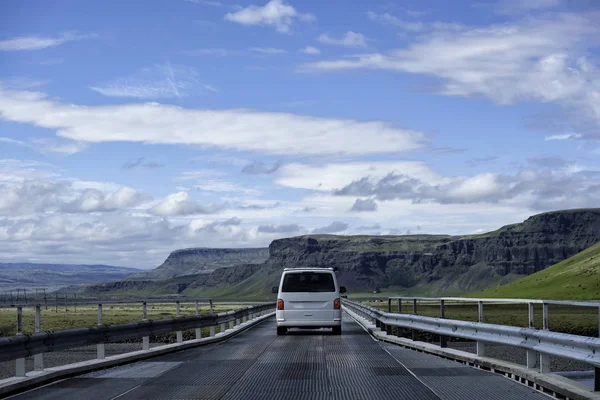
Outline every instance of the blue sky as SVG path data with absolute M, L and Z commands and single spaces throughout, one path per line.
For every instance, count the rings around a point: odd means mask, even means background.
M 107 263 L 145 268 L 155 267 L 174 249 L 185 247 L 266 247 L 273 239 L 312 233 L 361 234 L 478 233 L 522 220 L 535 213 L 559 209 L 600 206 L 600 5 L 589 0 L 403 1 L 265 1 L 167 0 L 136 2 L 98 1 L 4 1 L 0 7 L 0 246 L 3 261 Z

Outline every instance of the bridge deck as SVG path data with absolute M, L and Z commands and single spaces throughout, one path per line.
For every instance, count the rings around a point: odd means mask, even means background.
M 356 324 L 347 318 L 344 323 L 342 336 L 333 336 L 329 332 L 313 331 L 291 332 L 285 337 L 276 337 L 274 321 L 270 320 L 226 342 L 168 355 L 146 361 L 96 372 L 65 380 L 12 397 L 14 399 L 83 399 L 96 400 L 121 399 L 217 399 L 238 400 L 331 399 L 350 400 L 357 399 L 432 400 L 437 399 L 460 400 L 500 400 L 549 399 L 545 395 L 495 374 L 475 369 L 450 361 L 375 341 Z

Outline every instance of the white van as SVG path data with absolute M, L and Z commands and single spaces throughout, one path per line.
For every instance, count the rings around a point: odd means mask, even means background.
M 273 287 L 272 292 L 278 294 L 276 314 L 277 326 L 277 335 L 284 335 L 288 328 L 302 328 L 306 329 L 323 328 L 332 328 L 333 334 L 341 335 L 341 310 L 340 293 L 346 293 L 346 288 L 338 286 L 334 268 L 285 268 L 282 274 L 279 287 Z

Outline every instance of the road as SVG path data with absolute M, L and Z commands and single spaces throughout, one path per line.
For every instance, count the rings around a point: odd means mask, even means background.
M 429 400 L 528 400 L 548 400 L 547 396 L 496 374 L 476 369 L 451 361 L 375 341 L 361 327 L 345 316 L 342 336 L 334 336 L 325 331 L 289 331 L 287 336 L 276 337 L 275 322 L 271 319 L 225 342 L 162 356 L 151 360 L 95 372 L 62 381 L 10 397 L 15 400 L 34 399 L 77 399 L 100 400 L 158 399 L 265 400 L 308 399 L 356 400 L 360 399 Z

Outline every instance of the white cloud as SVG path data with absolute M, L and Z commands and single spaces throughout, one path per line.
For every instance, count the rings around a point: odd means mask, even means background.
M 283 0 L 272 0 L 263 6 L 252 5 L 234 12 L 226 14 L 225 19 L 229 21 L 249 26 L 253 25 L 268 26 L 274 26 L 279 33 L 289 33 L 292 25 L 295 19 L 307 22 L 315 20 L 315 17 L 311 14 L 306 13 L 304 14 L 300 13 L 292 6 L 283 2 Z
M 426 144 L 423 133 L 393 127 L 386 123 L 375 121 L 365 122 L 350 120 L 320 118 L 284 113 L 274 113 L 245 110 L 213 110 L 191 109 L 153 103 L 98 106 L 83 106 L 67 104 L 47 98 L 43 93 L 26 91 L 20 92 L 8 91 L 0 89 L 0 117 L 5 120 L 24 123 L 55 130 L 59 136 L 80 142 L 94 143 L 123 141 L 162 144 L 192 144 L 225 149 L 252 151 L 275 154 L 370 154 L 409 151 L 421 148 Z
M 67 42 L 81 40 L 94 37 L 94 35 L 84 35 L 68 32 L 56 37 L 28 36 L 24 36 L 0 41 L 0 51 L 12 51 L 33 50 L 37 50 L 60 45 Z
M 581 134 L 573 133 L 569 133 L 567 134 L 563 134 L 546 136 L 545 139 L 547 141 L 563 140 L 574 139 L 578 139 L 582 137 L 582 135 Z
M 270 48 L 255 47 L 248 49 L 251 51 L 258 53 L 271 55 L 272 54 L 283 54 L 287 53 L 285 50 L 277 48 Z
M 426 163 L 417 161 L 376 161 L 374 162 L 359 162 L 333 163 L 322 165 L 313 165 L 294 163 L 284 165 L 279 169 L 275 183 L 292 188 L 315 190 L 327 192 L 340 188 L 366 176 L 376 179 L 382 179 L 391 172 L 399 173 L 417 179 L 433 182 L 444 182 L 443 178 L 434 172 Z
M 316 55 L 321 53 L 321 52 L 318 48 L 311 46 L 306 46 L 306 47 L 298 51 L 301 53 L 311 55 Z
M 88 182 L 65 180 L 50 180 L 38 178 L 13 181 L 7 180 L 0 184 L 0 214 L 12 217 L 42 213 L 48 213 L 52 214 L 61 212 L 74 213 L 108 212 L 130 208 L 151 199 L 151 196 L 140 193 L 130 188 L 119 186 L 115 188 L 110 184 L 111 192 L 105 190 L 109 185 L 93 182 Z
M 355 212 L 369 212 L 376 211 L 378 207 L 376 201 L 373 199 L 356 199 L 356 200 L 353 205 L 350 209 L 350 211 Z
M 534 11 L 546 9 L 556 7 L 562 4 L 564 0 L 500 0 L 495 9 L 497 13 L 504 14 L 515 14 L 530 11 Z
M 204 179 L 199 183 L 194 185 L 193 188 L 204 191 L 213 192 L 239 192 L 244 193 L 250 195 L 259 195 L 261 191 L 251 188 L 247 188 L 235 183 L 220 180 L 208 179 L 209 180 Z
M 22 141 L 4 137 L 0 137 L 0 143 L 12 144 L 15 145 L 32 149 L 42 153 L 53 153 L 66 154 L 68 155 L 77 153 L 83 150 L 87 147 L 87 144 L 79 142 L 42 138 L 28 138 L 29 143 Z
M 201 88 L 215 92 L 219 91 L 213 87 L 200 81 L 199 75 L 195 69 L 182 66 L 177 66 L 167 63 L 163 65 L 157 65 L 139 70 L 132 75 L 99 85 L 89 87 L 93 90 L 105 96 L 118 97 L 129 97 L 143 99 L 167 98 L 182 97 Z
M 31 147 L 31 145 L 27 143 L 22 141 L 9 138 L 5 137 L 0 137 L 0 143 L 14 144 L 15 145 L 25 147 Z
M 32 138 L 28 140 L 33 144 L 33 147 L 41 153 L 56 153 L 70 155 L 80 152 L 87 148 L 87 144 L 77 141 L 65 140 L 61 140 L 45 138 Z
M 164 217 L 175 216 L 182 216 L 200 214 L 213 214 L 222 209 L 222 206 L 214 204 L 203 204 L 190 198 L 188 192 L 177 192 L 168 196 L 148 210 L 151 214 Z
M 392 25 L 399 28 L 409 31 L 418 32 L 425 30 L 425 24 L 421 22 L 407 21 L 400 20 L 400 19 L 387 13 L 382 14 L 378 14 L 371 11 L 367 11 L 367 16 L 369 20 L 383 23 Z
M 436 31 L 460 31 L 466 28 L 464 25 L 457 23 L 447 23 L 439 21 L 430 22 L 410 21 L 403 20 L 388 13 L 380 14 L 371 11 L 367 11 L 367 18 L 372 21 L 393 26 L 408 32 L 420 33 L 420 32 L 433 30 Z
M 187 193 L 175 193 L 151 203 L 136 190 L 113 183 L 47 179 L 28 180 L 24 178 L 52 169 L 47 165 L 32 161 L 0 160 L 0 250 L 10 258 L 42 262 L 95 262 L 154 267 L 162 262 L 169 252 L 177 248 L 207 246 L 232 247 L 267 246 L 273 239 L 308 233 L 330 233 L 353 234 L 369 229 L 384 234 L 394 234 L 410 232 L 461 234 L 496 229 L 505 224 L 521 221 L 536 211 L 584 206 L 596 203 L 600 189 L 596 188 L 600 173 L 584 165 L 553 162 L 549 159 L 535 161 L 544 166 L 541 170 L 528 169 L 514 175 L 481 173 L 470 176 L 439 176 L 426 164 L 410 162 L 365 163 L 357 166 L 359 177 L 348 168 L 354 163 L 328 164 L 321 166 L 295 166 L 303 174 L 312 173 L 302 181 L 295 181 L 296 186 L 312 188 L 311 179 L 324 175 L 332 188 L 361 179 L 360 173 L 370 177 L 367 185 L 355 189 L 368 190 L 366 195 L 335 195 L 328 189 L 295 201 L 277 202 L 273 199 L 242 200 L 218 205 L 193 200 Z M 419 177 L 418 185 L 414 184 L 417 178 L 394 180 L 385 175 L 390 171 L 405 172 Z M 377 212 L 348 213 L 358 202 L 360 211 L 372 210 L 375 203 Z M 383 179 L 387 186 L 377 185 Z M 302 208 L 310 212 L 298 213 Z M 411 183 L 404 187 L 398 183 Z
M 347 31 L 344 36 L 338 39 L 331 37 L 326 34 L 322 34 L 316 39 L 322 43 L 332 45 L 337 45 L 347 47 L 367 47 L 367 41 L 366 37 L 362 34 L 351 31 Z
M 224 173 L 218 170 L 206 169 L 202 169 L 200 170 L 188 171 L 184 171 L 181 175 L 174 179 L 177 181 L 181 181 L 196 180 L 202 178 L 202 179 L 209 178 L 213 178 L 217 176 L 222 176 Z
M 54 167 L 53 165 L 32 160 L 0 159 L 0 182 L 19 183 L 28 180 L 50 179 L 58 175 L 53 171 Z
M 580 118 L 595 121 L 594 126 L 600 121 L 600 71 L 585 55 L 587 50 L 600 43 L 599 13 L 590 12 L 586 14 L 571 14 L 563 13 L 531 17 L 518 22 L 467 29 L 460 31 L 438 31 L 424 36 L 407 48 L 394 50 L 384 54 L 380 53 L 364 54 L 337 60 L 308 63 L 298 67 L 299 71 L 359 69 L 379 69 L 429 75 L 440 79 L 438 94 L 453 96 L 468 96 L 483 95 L 500 104 L 509 104 L 519 101 L 555 102 L 571 110 Z
M 217 7 L 222 7 L 223 5 L 224 4 L 219 1 L 211 0 L 183 0 L 186 2 L 202 5 Z
M 15 184 L 6 183 L 0 185 L 0 215 L 15 216 L 33 214 L 58 205 L 63 197 L 67 194 L 70 185 L 66 182 L 50 182 L 39 180 L 28 180 Z
M 267 233 L 285 234 L 289 234 L 296 233 L 302 229 L 298 224 L 284 224 L 280 225 L 262 225 L 258 226 L 258 232 Z
M 340 233 L 345 231 L 350 227 L 347 223 L 339 221 L 335 221 L 326 226 L 315 229 L 313 231 L 314 234 L 325 234 Z
M 10 89 L 15 90 L 23 90 L 36 89 L 43 86 L 48 84 L 51 81 L 47 80 L 34 79 L 27 77 L 17 77 L 13 78 L 6 79 L 2 81 L 5 86 Z
M 333 192 L 337 195 L 352 198 L 359 196 L 369 196 L 381 201 L 400 199 L 408 199 L 414 203 L 457 204 L 484 203 L 500 203 L 518 205 L 523 209 L 546 211 L 560 209 L 594 207 L 600 194 L 600 187 L 597 183 L 600 176 L 600 170 L 588 169 L 575 165 L 566 164 L 553 169 L 544 166 L 540 169 L 523 169 L 513 175 L 486 172 L 470 176 L 461 176 L 447 177 L 443 183 L 433 183 L 399 174 L 391 173 L 380 179 L 365 176 Z
M 276 172 L 281 166 L 281 162 L 277 162 L 270 166 L 261 161 L 255 161 L 255 162 L 245 165 L 241 172 L 245 174 L 251 175 L 272 174 Z
M 151 197 L 142 194 L 129 187 L 122 187 L 115 192 L 109 193 L 103 192 L 97 189 L 90 188 L 83 191 L 77 198 L 63 206 L 61 210 L 70 213 L 109 212 L 132 207 L 137 205 L 146 200 L 151 200 Z

